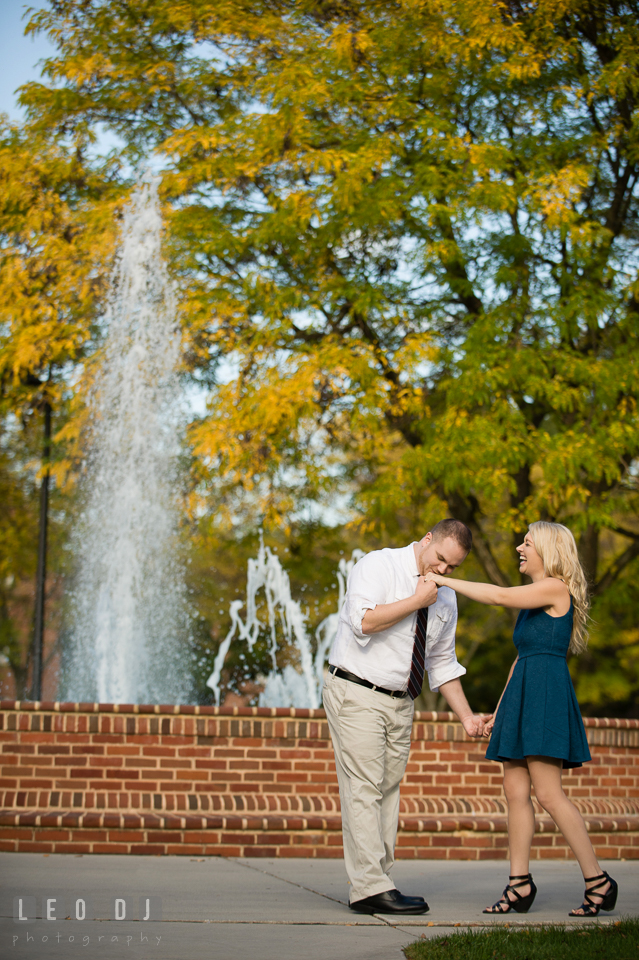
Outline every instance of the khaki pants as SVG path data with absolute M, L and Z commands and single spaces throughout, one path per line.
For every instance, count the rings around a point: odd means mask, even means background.
M 340 795 L 345 866 L 351 886 L 350 903 L 395 888 L 389 872 L 393 864 L 399 812 L 399 787 L 409 755 L 414 705 L 410 698 L 396 699 L 329 674 L 323 692 L 323 701 L 333 742 Z

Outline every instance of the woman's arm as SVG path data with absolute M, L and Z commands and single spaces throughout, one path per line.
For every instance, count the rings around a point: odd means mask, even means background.
M 504 588 L 493 584 L 459 580 L 428 572 L 426 578 L 433 581 L 439 586 L 447 586 L 466 597 L 481 603 L 519 609 L 532 609 L 565 603 L 567 589 L 562 580 L 548 577 L 527 585 Z
M 518 656 L 510 668 L 507 680 L 497 705 L 491 717 L 486 722 L 484 725 L 483 735 L 488 737 L 491 733 L 497 716 L 498 711 L 507 687 L 509 683 L 518 660 Z

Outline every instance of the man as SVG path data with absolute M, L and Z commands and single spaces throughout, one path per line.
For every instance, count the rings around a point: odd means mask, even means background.
M 360 913 L 424 914 L 429 908 L 423 898 L 402 896 L 388 874 L 393 863 L 399 811 L 399 787 L 408 759 L 414 707 L 427 669 L 431 691 L 440 691 L 470 736 L 482 736 L 484 720 L 471 712 L 459 679 L 467 671 L 456 660 L 455 645 L 457 609 L 455 592 L 445 587 L 438 588 L 424 577 L 430 571 L 447 576 L 464 561 L 472 545 L 471 531 L 460 521 L 450 519 L 442 520 L 419 541 L 399 549 L 385 549 L 369 553 L 358 562 L 351 573 L 335 639 L 329 657 L 329 673 L 324 688 L 323 699 L 334 748 L 341 802 L 345 865 L 351 886 L 348 906 Z

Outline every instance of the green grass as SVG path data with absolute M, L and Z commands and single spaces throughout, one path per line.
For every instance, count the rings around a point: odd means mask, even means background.
M 454 933 L 431 939 L 420 939 L 403 950 L 408 960 L 639 960 L 639 920 L 629 919 L 605 925 L 594 922 L 590 928 L 575 928 L 543 927 L 539 929 L 520 929 L 504 928 Z

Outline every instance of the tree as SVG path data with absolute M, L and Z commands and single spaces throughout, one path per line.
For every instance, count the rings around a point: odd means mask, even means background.
M 243 490 L 272 519 L 287 519 L 305 502 L 330 498 L 341 483 L 352 490 L 363 516 L 392 532 L 399 519 L 423 525 L 443 509 L 470 524 L 484 575 L 504 585 L 515 576 L 513 546 L 531 518 L 561 519 L 576 531 L 595 597 L 613 597 L 639 556 L 636 476 L 639 285 L 637 275 L 637 231 L 639 7 L 635 0 L 539 0 L 535 2 L 318 0 L 223 4 L 207 0 L 124 2 L 58 0 L 33 18 L 30 29 L 47 30 L 60 51 L 46 66 L 54 86 L 30 84 L 22 94 L 33 122 L 81 132 L 106 123 L 126 141 L 132 157 L 156 148 L 165 158 L 165 190 L 172 199 L 175 267 L 181 277 L 193 368 L 206 379 L 233 368 L 238 374 L 219 378 L 209 416 L 194 425 L 191 438 L 204 476 L 223 480 L 231 509 Z M 597 651 L 581 667 L 586 679 L 602 658 Z
M 111 253 L 115 204 L 122 187 L 110 181 L 112 162 L 90 169 L 80 141 L 71 148 L 60 147 L 47 137 L 5 122 L 0 127 L 0 406 L 3 444 L 0 481 L 7 494 L 0 562 L 3 584 L 0 595 L 5 653 L 13 673 L 18 697 L 26 697 L 29 667 L 26 661 L 24 619 L 11 614 L 25 581 L 37 573 L 31 686 L 38 697 L 41 689 L 42 641 L 45 623 L 45 603 L 49 482 L 52 468 L 60 481 L 69 467 L 70 442 L 77 436 L 81 404 L 77 403 L 76 416 L 69 421 L 69 408 L 84 360 L 95 352 L 96 325 L 104 289 L 104 267 Z M 40 480 L 40 516 L 37 522 L 32 509 L 33 483 L 38 472 Z M 52 420 L 55 426 L 55 455 L 51 454 Z M 42 439 L 34 437 L 43 430 Z

